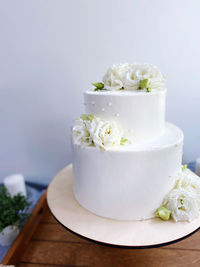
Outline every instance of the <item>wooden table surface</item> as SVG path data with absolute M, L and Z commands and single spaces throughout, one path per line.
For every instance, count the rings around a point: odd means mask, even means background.
M 39 224 L 26 248 L 20 258 L 20 261 L 17 265 L 17 267 L 28 267 L 77 266 L 91 266 L 104 267 L 111 266 L 115 267 L 124 266 L 149 266 L 153 267 L 158 266 L 168 267 L 191 266 L 200 266 L 200 232 L 197 232 L 190 237 L 182 241 L 166 247 L 159 248 L 134 250 L 135 249 L 124 249 L 105 246 L 91 242 L 79 237 L 68 231 L 55 220 L 51 214 L 47 206 L 45 206 L 44 212 Z

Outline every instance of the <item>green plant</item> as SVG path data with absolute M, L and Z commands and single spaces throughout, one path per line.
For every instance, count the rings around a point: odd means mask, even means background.
M 0 186 L 0 233 L 6 226 L 10 225 L 14 225 L 21 226 L 25 220 L 29 215 L 26 212 L 29 205 L 26 198 L 20 194 L 14 195 L 16 196 L 11 197 L 7 190 L 4 186 Z

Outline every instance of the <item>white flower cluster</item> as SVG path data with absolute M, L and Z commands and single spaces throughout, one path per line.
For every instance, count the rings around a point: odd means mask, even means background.
M 95 146 L 100 148 L 101 149 L 106 150 L 113 147 L 118 146 L 123 143 L 127 141 L 127 139 L 123 138 L 122 135 L 122 131 L 118 124 L 116 122 L 103 120 L 99 118 L 92 115 L 87 115 L 83 114 L 80 119 L 76 120 L 72 130 L 73 134 L 73 138 L 74 144 L 82 146 Z
M 103 78 L 104 88 L 110 90 L 120 90 L 118 89 L 125 90 L 133 90 L 144 89 L 149 90 L 162 88 L 164 86 L 165 80 L 164 76 L 160 72 L 157 67 L 147 63 L 141 64 L 134 63 L 132 64 L 124 63 L 126 64 L 116 64 L 111 66 Z
M 171 211 L 171 215 L 174 220 L 177 221 L 191 221 L 199 216 L 200 206 L 200 178 L 187 169 L 182 171 L 178 174 L 177 180 L 175 186 L 172 191 L 168 194 L 164 201 L 163 205 L 168 209 Z

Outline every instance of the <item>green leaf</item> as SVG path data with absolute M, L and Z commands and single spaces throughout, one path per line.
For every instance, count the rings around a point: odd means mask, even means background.
M 84 121 L 85 120 L 89 120 L 91 123 L 92 121 L 95 117 L 93 114 L 85 115 L 87 114 L 82 114 L 80 118 Z
M 83 114 L 79 117 L 84 121 L 85 120 L 89 120 L 88 116 L 89 115 Z
M 146 88 L 147 93 L 148 92 L 151 92 L 151 89 L 150 88 Z
M 124 90 L 124 87 L 120 87 L 122 88 L 119 88 L 119 90 Z
M 120 145 L 124 145 L 127 141 L 128 143 L 128 139 L 127 139 L 123 137 L 122 136 L 120 143 Z
M 104 84 L 101 82 L 97 83 L 93 83 L 91 84 L 97 88 L 93 89 L 96 91 L 98 90 L 102 90 L 104 88 Z
M 182 171 L 183 171 L 187 169 L 187 164 L 183 164 L 185 165 L 182 165 Z
M 161 219 L 166 221 L 170 219 L 171 213 L 171 211 L 166 208 L 167 207 L 162 206 L 158 208 L 156 212 L 157 216 L 161 218 Z
M 0 186 L 0 233 L 6 226 L 11 225 L 16 225 L 21 226 L 26 218 L 30 215 L 26 213 L 27 208 L 29 205 L 26 198 L 20 194 L 16 195 L 13 197 L 11 197 L 7 190 L 4 186 Z
M 149 82 L 148 79 L 144 79 L 139 81 L 139 85 L 138 90 L 147 89 L 148 87 Z
M 92 122 L 92 120 L 96 117 L 92 114 L 89 114 L 88 117 L 89 121 Z

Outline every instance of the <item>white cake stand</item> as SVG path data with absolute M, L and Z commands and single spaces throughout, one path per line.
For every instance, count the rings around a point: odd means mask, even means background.
M 47 196 L 47 202 L 52 213 L 59 223 L 61 223 L 65 228 L 82 237 L 106 245 L 118 246 L 128 248 L 147 248 L 163 246 L 179 241 L 189 236 L 197 231 L 200 227 L 200 217 L 192 222 L 180 222 L 176 223 L 171 220 L 169 221 L 163 221 L 158 218 L 155 218 L 142 221 L 119 221 L 98 216 L 84 209 L 75 199 L 73 195 L 73 180 L 72 165 L 69 165 L 57 174 L 48 187 Z

